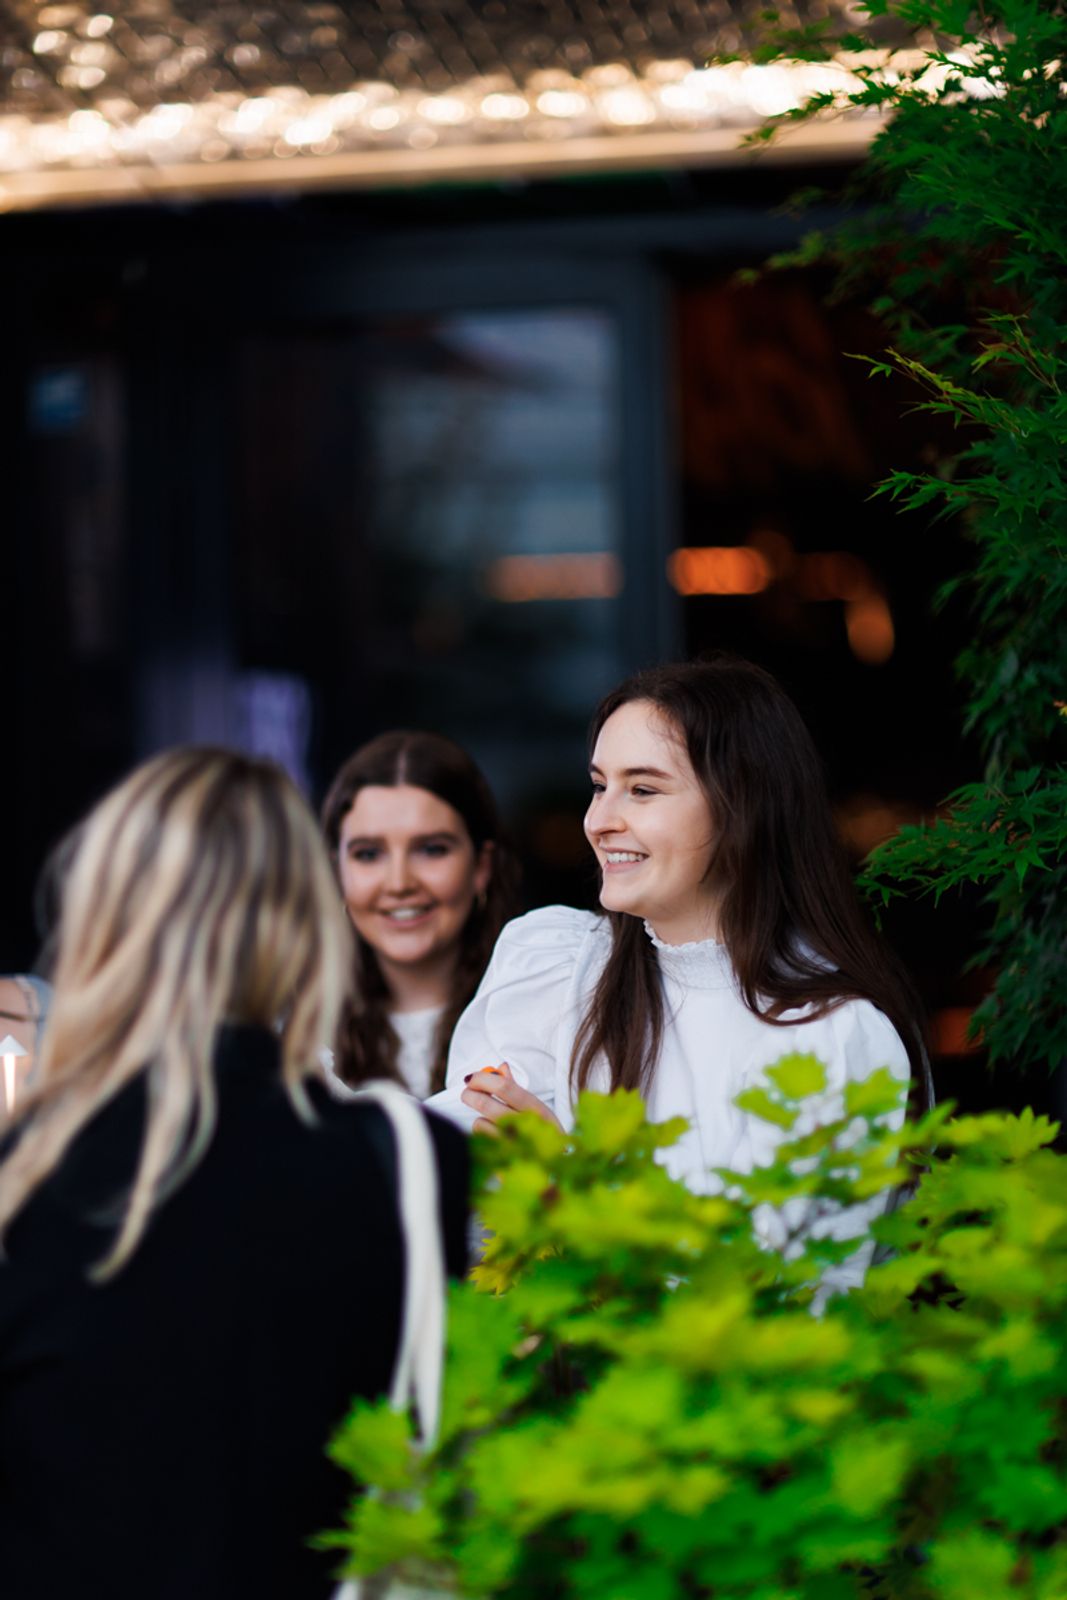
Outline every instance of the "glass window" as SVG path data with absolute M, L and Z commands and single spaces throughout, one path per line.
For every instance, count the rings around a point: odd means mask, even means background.
M 368 338 L 363 389 L 364 439 L 358 492 L 364 524 L 363 540 L 375 602 L 371 616 L 375 678 L 395 720 L 447 726 L 491 764 L 498 789 L 515 793 L 559 766 L 561 742 L 577 752 L 593 702 L 620 674 L 618 597 L 625 579 L 619 555 L 615 351 L 612 321 L 596 310 L 476 312 L 379 324 Z
M 235 504 L 236 670 L 304 680 L 310 692 L 312 785 L 318 789 L 361 741 L 391 726 L 429 726 L 460 740 L 483 766 L 528 856 L 530 898 L 581 896 L 589 860 L 579 824 L 585 796 L 585 732 L 592 707 L 624 667 L 620 494 L 620 400 L 617 320 L 602 308 L 573 307 L 388 316 L 248 337 L 242 350 Z

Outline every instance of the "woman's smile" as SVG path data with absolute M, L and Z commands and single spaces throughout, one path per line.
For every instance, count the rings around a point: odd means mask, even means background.
M 391 925 L 403 928 L 420 924 L 438 908 L 434 904 L 415 906 L 404 906 L 393 908 L 379 908 L 379 914 L 388 920 Z
M 387 975 L 391 964 L 401 967 L 447 966 L 456 960 L 459 942 L 476 896 L 484 891 L 489 878 L 489 854 L 475 851 L 461 816 L 441 798 L 414 785 L 367 786 L 359 791 L 340 828 L 339 873 L 347 910 L 358 932 L 368 941 Z
M 636 852 L 610 851 L 601 851 L 599 854 L 603 869 L 613 873 L 638 866 L 648 859 L 647 854 Z

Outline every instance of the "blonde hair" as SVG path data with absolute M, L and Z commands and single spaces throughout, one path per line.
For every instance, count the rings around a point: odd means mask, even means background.
M 284 1083 L 298 1115 L 313 1117 L 303 1079 L 319 1071 L 319 1052 L 333 1044 L 353 965 L 351 936 L 328 858 L 309 810 L 288 778 L 272 764 L 217 749 L 193 748 L 170 751 L 144 764 L 104 799 L 88 819 L 65 887 L 52 1009 L 42 1049 L 38 1083 L 18 1109 L 18 1138 L 0 1169 L 0 1233 L 61 1160 L 79 1131 L 134 1078 L 146 1074 L 147 1106 L 143 1146 L 113 1246 L 94 1274 L 106 1277 L 130 1258 L 155 1207 L 188 1175 L 207 1147 L 215 1124 L 214 1035 L 224 1021 L 279 1029 Z

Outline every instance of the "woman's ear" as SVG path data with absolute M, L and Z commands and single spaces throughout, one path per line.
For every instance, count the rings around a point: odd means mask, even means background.
M 495 848 L 493 841 L 486 841 L 480 848 L 477 854 L 473 878 L 474 893 L 476 901 L 483 902 L 492 878 Z

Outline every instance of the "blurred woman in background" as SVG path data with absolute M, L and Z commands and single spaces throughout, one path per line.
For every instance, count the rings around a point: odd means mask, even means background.
M 398 1080 L 421 1099 L 444 1085 L 449 1043 L 457 1020 L 477 989 L 500 930 L 517 909 L 517 864 L 502 838 L 496 805 L 486 779 L 466 752 L 451 740 L 429 732 L 393 731 L 371 740 L 345 762 L 331 785 L 322 809 L 323 827 L 357 943 L 356 995 L 343 1020 L 335 1062 L 335 1073 L 350 1086 L 380 1077 Z
M 9 1073 L 5 1062 L 3 1081 L 0 1085 L 0 1125 L 10 1116 L 15 1100 L 35 1078 L 42 1036 L 52 998 L 51 974 L 53 969 L 62 885 L 76 850 L 80 829 L 74 827 L 58 840 L 49 851 L 40 870 L 34 887 L 33 910 L 38 943 L 38 951 L 32 968 L 24 973 L 0 975 L 0 1037 L 12 1037 L 25 1054 L 10 1058 L 13 1070 Z
M 17 1107 L 0 1165 L 0 1593 L 12 1600 L 49 1600 L 66 1593 L 92 1600 L 286 1600 L 330 1594 L 330 1562 L 307 1542 L 343 1516 L 346 1485 L 323 1451 L 354 1396 L 386 1392 L 398 1343 L 403 1285 L 394 1149 L 387 1117 L 372 1104 L 338 1104 L 320 1083 L 319 1052 L 333 1036 L 351 978 L 351 936 L 314 820 L 288 779 L 270 764 L 215 750 L 177 750 L 149 762 L 118 787 L 89 818 L 65 887 L 53 1002 L 37 1080 Z M 428 1117 L 439 1171 L 441 1214 L 451 1269 L 464 1268 L 466 1157 L 455 1131 Z

